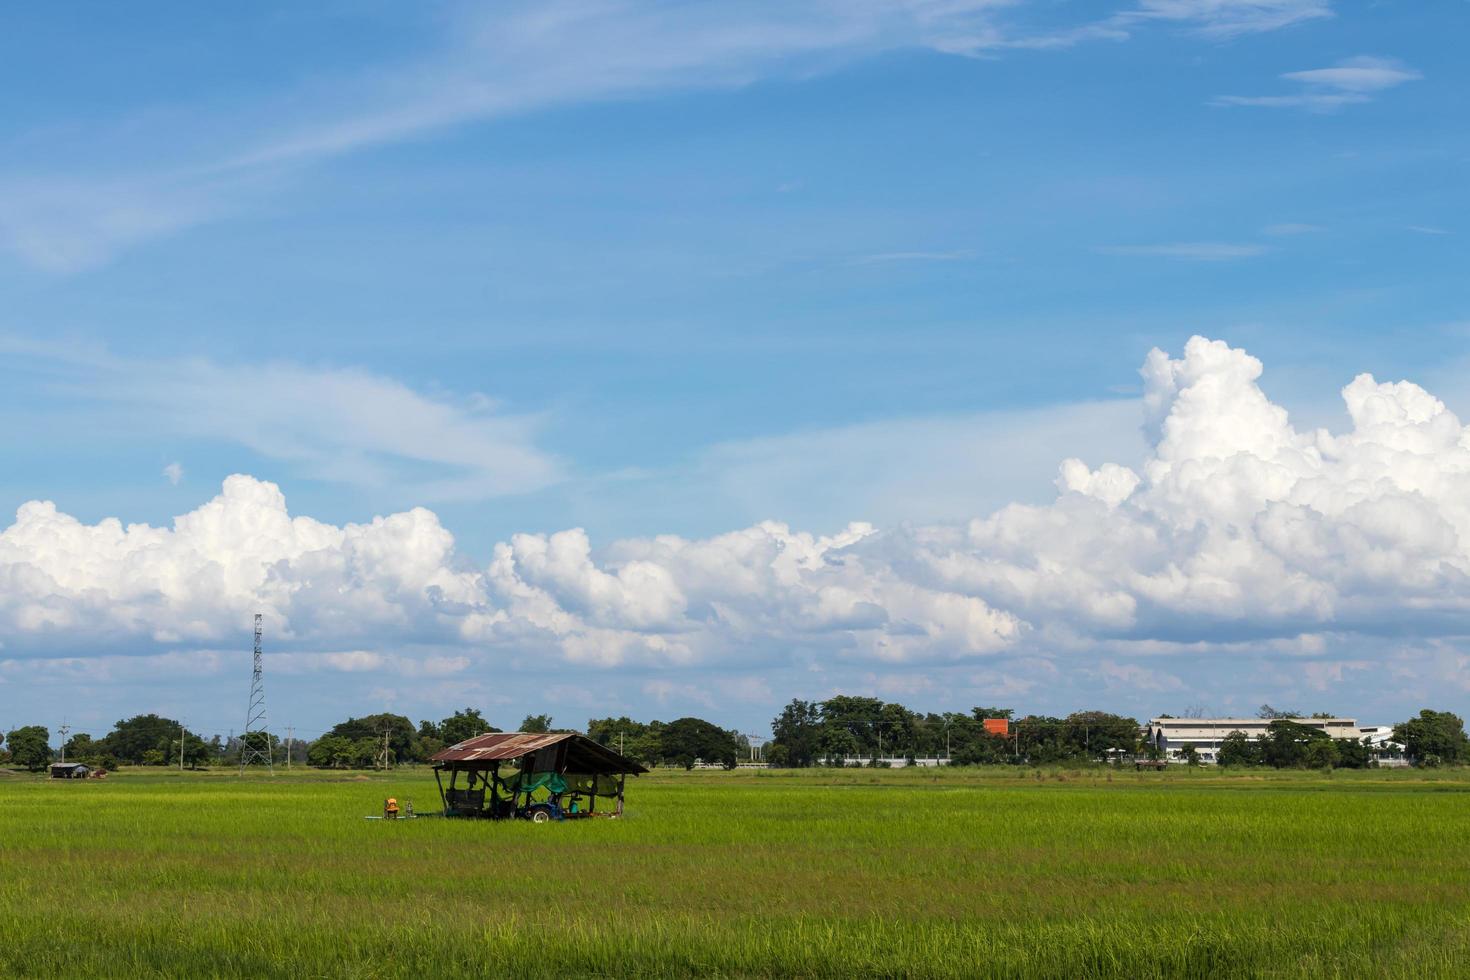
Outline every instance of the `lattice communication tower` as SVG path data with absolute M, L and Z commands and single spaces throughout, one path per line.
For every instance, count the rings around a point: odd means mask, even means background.
M 267 729 L 265 698 L 263 684 L 262 640 L 262 616 L 258 612 L 254 617 L 253 669 L 245 729 L 242 735 L 240 766 L 242 774 L 246 767 L 254 763 L 262 763 L 273 773 L 273 754 L 270 749 L 270 737 Z

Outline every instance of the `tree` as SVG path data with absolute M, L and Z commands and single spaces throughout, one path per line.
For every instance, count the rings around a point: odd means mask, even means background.
M 663 723 L 656 721 L 646 724 L 635 721 L 625 715 L 615 718 L 589 719 L 587 726 L 587 735 L 598 743 L 623 754 L 628 758 L 646 765 L 656 765 L 660 758 L 660 736 L 664 727 Z
M 875 750 L 888 757 L 896 756 L 901 753 L 909 758 L 915 757 L 915 746 L 916 716 L 912 711 L 897 703 L 882 704 L 876 724 L 878 738 Z
M 1074 746 L 1067 739 L 1067 724 L 1063 719 L 1047 716 L 1028 716 L 1015 722 L 1014 727 L 1019 745 L 1019 755 L 1033 765 L 1070 761 L 1082 755 L 1080 747 Z
M 1404 745 L 1407 755 L 1412 759 L 1422 762 L 1432 756 L 1440 763 L 1453 764 L 1470 760 L 1470 741 L 1467 737 L 1462 719 L 1453 713 L 1423 709 L 1418 717 L 1394 726 L 1394 740 Z
M 369 737 L 365 737 L 352 741 L 350 755 L 350 764 L 353 768 L 364 769 L 374 768 L 379 765 L 383 749 L 381 740 Z M 397 757 L 392 755 L 392 748 L 390 743 L 388 764 L 391 765 L 397 761 Z
M 1361 769 L 1368 768 L 1372 758 L 1371 750 L 1367 739 L 1344 739 L 1336 743 L 1339 758 L 1336 765 L 1341 768 Z
M 1275 708 L 1269 704 L 1264 704 L 1258 709 L 1257 717 L 1263 720 L 1270 720 L 1287 719 L 1300 717 L 1300 712 L 1289 710 L 1283 711 Z
M 824 726 L 819 729 L 818 746 L 820 756 L 828 766 L 839 766 L 847 764 L 848 757 L 863 755 L 862 745 L 858 738 L 850 729 L 840 726 Z
M 878 736 L 884 703 L 878 698 L 838 695 L 822 703 L 820 707 L 822 727 L 829 732 L 840 729 L 852 735 L 850 754 L 868 756 L 877 755 L 879 744 Z M 828 741 L 834 741 L 834 736 L 828 735 Z
M 438 732 L 437 738 L 445 744 L 452 745 L 483 734 L 499 732 L 501 730 L 490 725 L 478 710 L 468 707 L 455 713 L 435 726 Z M 422 737 L 422 726 L 419 733 Z
M 176 747 L 181 725 L 178 721 L 149 713 L 118 721 L 111 732 L 103 739 L 105 751 L 124 764 L 146 764 L 146 758 L 157 758 L 160 762 L 168 759 L 170 746 Z M 147 756 L 151 752 L 157 752 L 158 756 Z
M 704 763 L 717 763 L 730 770 L 735 767 L 738 756 L 738 746 L 734 733 L 724 730 L 705 720 L 692 717 L 685 717 L 669 723 L 663 730 L 661 736 L 661 757 L 666 761 L 673 761 L 690 769 L 696 759 Z
M 34 772 L 43 770 L 51 763 L 52 753 L 49 743 L 49 732 L 47 728 L 33 725 L 11 730 L 6 737 L 12 763 Z
M 767 757 L 774 761 L 780 759 L 784 765 L 800 768 L 812 765 L 819 752 L 818 738 L 822 724 L 821 708 L 815 703 L 794 698 L 772 722 L 773 743 Z
M 243 759 L 249 759 L 251 765 L 266 765 L 265 760 L 270 759 L 273 766 L 281 739 L 267 731 L 253 731 L 236 737 L 239 751 L 235 754 L 234 762 L 238 764 Z
M 1305 745 L 1303 756 L 1303 762 L 1308 768 L 1319 769 L 1331 769 L 1335 767 L 1339 759 L 1339 751 L 1335 739 L 1329 738 L 1312 740 Z
M 1091 758 L 1105 757 L 1109 752 L 1133 754 L 1136 750 L 1140 725 L 1136 719 L 1100 711 L 1085 711 L 1072 714 L 1065 719 L 1062 737 L 1073 753 Z
M 307 759 L 310 765 L 321 768 L 345 768 L 352 764 L 353 747 L 351 741 L 341 736 L 325 735 L 312 743 L 307 752 Z
M 91 735 L 87 733 L 77 733 L 69 738 L 63 745 L 63 754 L 66 759 L 74 761 L 83 761 L 94 756 L 100 750 L 100 745 L 92 739 Z
M 539 714 L 537 715 L 528 715 L 522 722 L 518 730 L 525 733 L 550 733 L 553 719 L 549 714 Z
M 1185 743 L 1182 749 L 1182 754 L 1186 764 L 1193 767 L 1200 765 L 1200 758 L 1197 749 L 1193 743 Z
M 185 731 L 183 738 L 182 756 L 185 765 L 192 769 L 207 767 L 215 754 L 214 747 L 200 736 L 192 732 Z M 177 738 L 174 744 L 177 749 Z
M 1217 761 L 1220 766 L 1227 767 L 1259 765 L 1262 761 L 1260 747 L 1241 730 L 1233 730 L 1227 734 L 1221 742 L 1217 755 Z
M 394 760 L 400 762 L 416 761 L 421 755 L 417 738 L 417 732 L 407 717 L 389 713 L 381 713 L 357 718 L 351 718 L 334 726 L 327 734 L 343 737 L 354 744 L 366 739 L 374 741 L 376 747 L 364 765 L 371 766 L 373 758 L 382 751 L 384 731 L 388 731 L 388 747 Z
M 1299 768 L 1308 764 L 1308 746 L 1315 742 L 1330 741 L 1330 737 L 1320 729 L 1285 719 L 1276 719 L 1269 724 L 1267 733 L 1260 742 L 1263 762 L 1276 768 Z

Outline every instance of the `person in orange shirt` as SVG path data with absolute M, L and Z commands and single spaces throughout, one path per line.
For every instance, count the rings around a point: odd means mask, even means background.
M 396 799 L 391 797 L 386 800 L 384 810 L 384 815 L 385 819 L 396 819 L 399 814 L 399 805 Z

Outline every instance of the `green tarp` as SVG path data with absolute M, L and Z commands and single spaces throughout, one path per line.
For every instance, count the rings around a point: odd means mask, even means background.
M 517 773 L 508 778 L 499 780 L 506 792 L 521 792 L 528 793 L 544 787 L 552 794 L 559 794 L 567 791 L 567 782 L 561 775 L 554 772 L 543 772 L 539 773 Z
M 507 796 L 515 792 L 525 793 L 544 788 L 551 794 L 556 795 L 571 792 L 590 796 L 617 797 L 619 777 L 611 775 L 592 775 L 568 774 L 564 777 L 560 774 L 552 772 L 518 773 L 498 779 L 499 789 Z

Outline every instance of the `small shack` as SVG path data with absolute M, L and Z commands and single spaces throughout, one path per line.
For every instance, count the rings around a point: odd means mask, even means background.
M 77 762 L 58 762 L 50 765 L 49 770 L 51 779 L 85 779 L 90 775 L 91 769 L 87 765 Z
M 648 769 L 579 733 L 516 733 L 486 733 L 451 746 L 431 757 L 446 817 L 521 818 L 538 822 L 623 814 L 626 775 L 646 774 Z

